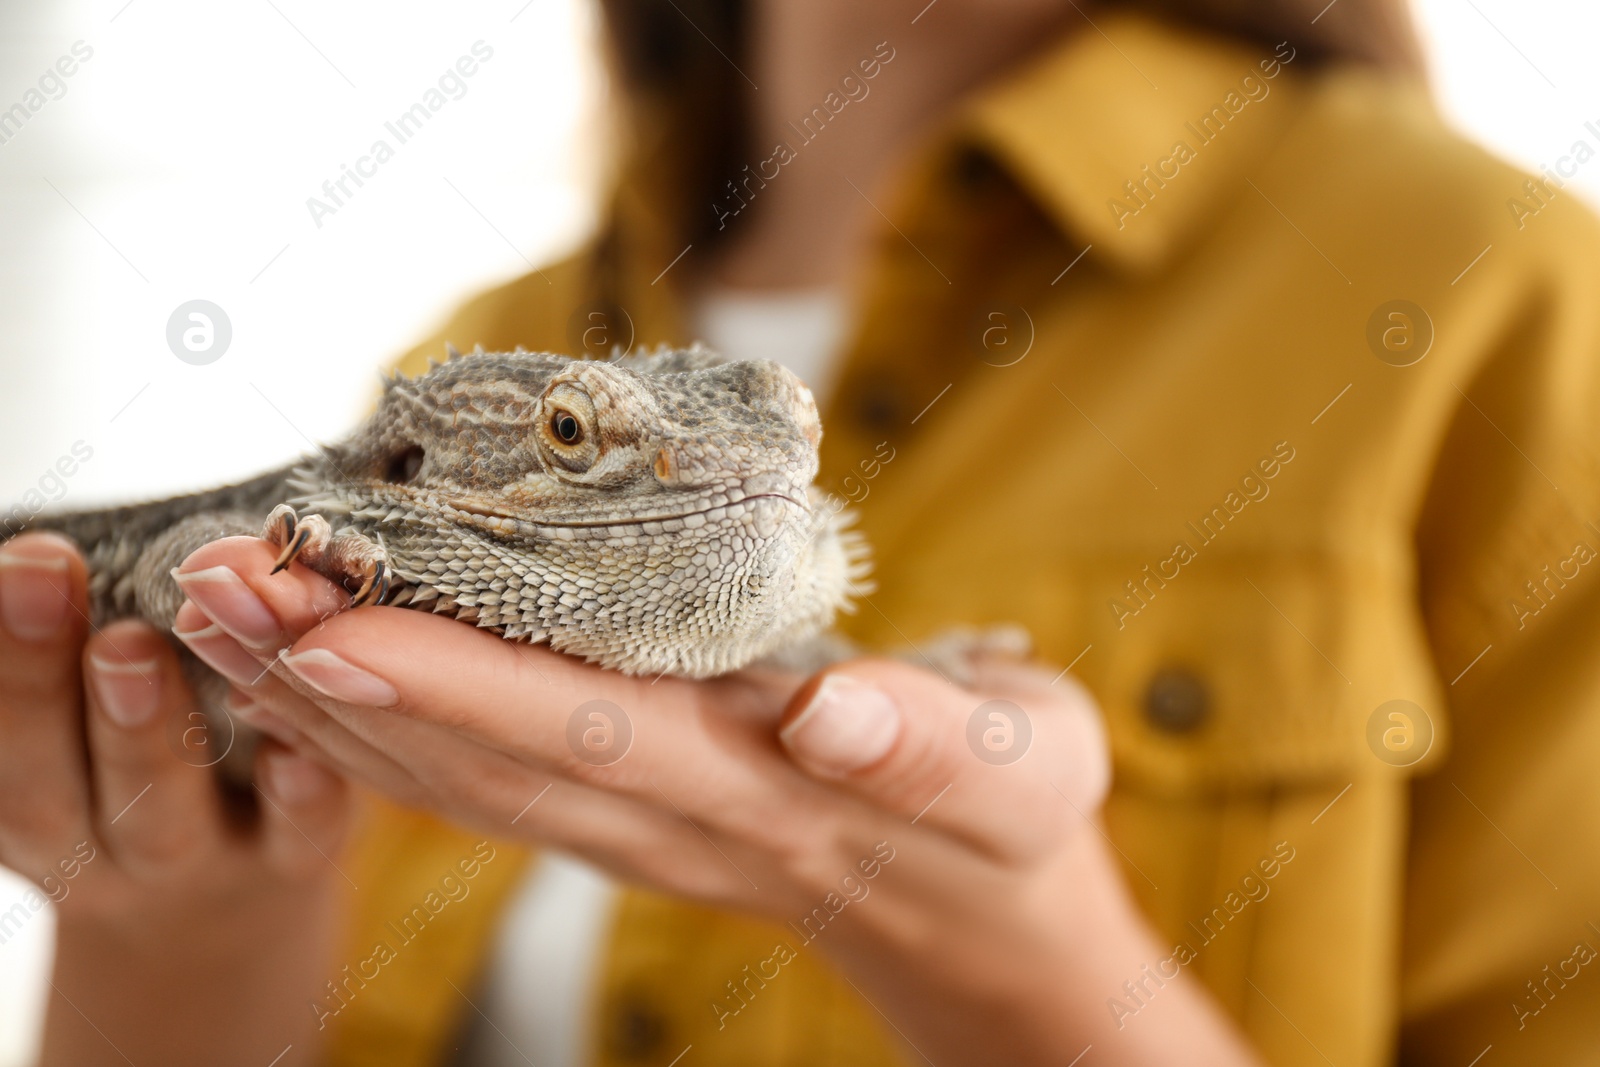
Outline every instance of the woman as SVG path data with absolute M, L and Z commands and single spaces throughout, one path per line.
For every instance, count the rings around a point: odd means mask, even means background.
M 770 2 L 608 8 L 632 135 L 610 223 L 590 251 L 482 297 L 403 363 L 414 372 L 444 344 L 593 351 L 705 335 L 738 355 L 783 353 L 825 397 L 824 484 L 855 504 L 876 557 L 876 583 L 848 628 L 869 647 L 914 646 L 947 625 L 1022 622 L 1049 668 L 985 656 L 965 688 L 911 663 L 857 660 L 808 679 L 761 671 L 708 683 L 624 679 L 421 613 L 376 609 L 328 618 L 345 595 L 307 571 L 269 578 L 273 552 L 251 540 L 218 541 L 184 563 L 179 637 L 238 684 L 236 712 L 277 739 L 261 755 L 259 828 L 234 831 L 207 777 L 173 760 L 163 739 L 189 710 L 174 661 L 157 634 L 120 622 L 84 640 L 81 560 L 42 534 L 0 550 L 4 860 L 64 893 L 46 1062 L 426 1064 L 468 1062 L 712 1063 L 1340 1063 L 1586 1062 L 1595 1047 L 1597 906 L 1596 555 L 1596 227 L 1583 211 L 1446 134 L 1412 79 L 1415 52 L 1399 4 L 1184 5 L 1182 13 L 1036 2 Z M 574 714 L 598 699 L 634 739 L 616 760 L 587 760 L 566 739 Z M 613 895 L 547 856 L 531 867 L 516 841 L 556 845 L 631 885 Z M 373 800 L 358 807 L 329 766 L 460 825 Z

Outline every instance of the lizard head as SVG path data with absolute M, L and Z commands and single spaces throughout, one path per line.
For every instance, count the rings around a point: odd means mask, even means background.
M 407 589 L 403 598 L 633 673 L 718 674 L 826 628 L 865 571 L 864 551 L 837 508 L 814 487 L 821 429 L 811 391 L 791 372 L 771 361 L 725 362 L 699 347 L 642 354 L 605 362 L 529 353 L 480 353 L 451 359 L 418 378 L 391 380 L 376 413 L 356 435 L 325 453 L 305 504 L 380 541 Z

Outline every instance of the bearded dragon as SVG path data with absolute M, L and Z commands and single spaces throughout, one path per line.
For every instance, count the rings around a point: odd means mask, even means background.
M 627 673 L 701 678 L 732 671 L 777 650 L 803 646 L 826 629 L 868 572 L 865 545 L 815 484 L 821 428 L 811 391 L 789 370 L 771 361 L 728 362 L 696 345 L 595 360 L 526 352 L 451 354 L 418 378 L 389 377 L 375 412 L 354 434 L 297 463 L 232 486 L 146 504 L 44 517 L 35 525 L 68 534 L 86 551 L 95 622 L 134 615 L 169 629 L 184 598 L 169 573 L 203 543 L 229 535 L 257 534 L 281 549 L 279 570 L 298 562 L 347 587 L 354 607 L 385 604 L 443 612 L 514 640 L 536 642 Z

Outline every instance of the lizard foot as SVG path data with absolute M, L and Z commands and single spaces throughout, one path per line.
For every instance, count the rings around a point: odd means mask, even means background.
M 1002 623 L 976 627 L 956 626 L 939 631 L 918 645 L 902 651 L 898 658 L 928 666 L 949 680 L 959 684 L 970 684 L 975 675 L 975 661 L 988 657 L 998 657 L 1021 661 L 1029 659 L 1033 650 L 1033 643 L 1028 631 L 1019 625 Z
M 360 583 L 352 597 L 352 607 L 383 604 L 402 581 L 395 575 L 387 552 L 383 546 L 360 532 L 347 528 L 332 538 L 314 566 L 319 572 L 332 579 L 343 583 L 347 589 L 356 581 Z
M 386 550 L 378 543 L 354 529 L 348 527 L 335 534 L 327 519 L 317 514 L 298 516 L 290 505 L 278 505 L 271 513 L 262 532 L 263 539 L 283 549 L 271 573 L 278 573 L 297 561 L 348 589 L 355 587 L 351 607 L 384 603 L 401 583 L 394 574 Z
M 299 517 L 290 505 L 281 504 L 273 509 L 264 526 L 262 537 L 270 543 L 283 549 L 270 573 L 276 574 L 284 570 L 297 559 L 312 567 L 324 556 L 333 538 L 332 528 L 326 519 L 316 514 Z

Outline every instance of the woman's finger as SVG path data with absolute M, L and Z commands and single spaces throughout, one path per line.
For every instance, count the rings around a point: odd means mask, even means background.
M 454 731 L 422 720 L 325 701 L 325 707 L 313 705 L 293 691 L 263 685 L 251 697 L 297 721 L 323 715 L 345 724 L 349 735 L 367 741 L 375 756 L 397 772 L 376 774 L 365 756 L 346 766 L 397 800 L 439 809 L 450 818 L 496 835 L 521 837 L 579 854 L 616 874 L 706 891 L 730 872 L 704 869 L 718 855 L 687 817 L 561 777 L 546 766 L 528 762 Z M 405 787 L 398 792 L 388 786 L 404 775 Z
M 446 808 L 447 814 L 495 833 L 519 835 L 579 852 L 615 871 L 636 875 L 655 865 L 651 855 L 672 846 L 679 856 L 710 848 L 682 819 L 568 782 L 555 783 L 548 797 L 542 791 L 554 782 L 550 766 L 531 765 L 430 722 L 354 706 L 335 708 L 335 715 L 306 697 L 304 681 L 277 661 L 265 667 L 230 634 L 211 622 L 196 603 L 186 602 L 177 615 L 175 630 L 201 659 L 237 683 L 227 705 L 237 717 L 317 763 L 339 767 L 400 802 Z M 273 585 L 269 559 L 252 559 L 251 539 L 233 539 L 233 543 L 219 542 L 193 557 L 213 568 L 227 566 L 249 590 L 262 586 L 272 591 L 272 612 L 305 622 L 315 607 L 292 585 Z M 226 598 L 237 608 L 241 595 L 230 579 L 215 575 L 210 581 L 227 587 Z
M 324 866 L 338 870 L 335 858 L 349 828 L 351 808 L 350 788 L 342 777 L 311 759 L 268 740 L 258 749 L 254 779 L 261 801 L 261 835 L 269 864 L 289 878 L 303 878 Z
M 203 546 L 186 558 L 173 575 L 187 597 L 198 605 L 208 617 L 260 659 L 268 660 L 326 619 L 348 609 L 350 597 L 342 588 L 308 568 L 296 566 L 274 574 L 277 550 L 261 539 L 241 536 L 221 539 Z
M 194 551 L 173 574 L 187 598 L 175 617 L 173 633 L 203 662 L 244 695 L 233 703 L 246 723 L 254 713 L 260 720 L 255 726 L 287 743 L 311 743 L 346 765 L 362 763 L 375 776 L 398 772 L 336 722 L 319 713 L 271 668 L 298 637 L 349 606 L 349 595 L 322 575 L 301 566 L 274 574 L 277 550 L 258 538 L 244 536 L 219 539 Z
M 257 538 L 237 537 L 215 541 L 191 553 L 174 575 L 189 598 L 176 617 L 174 632 L 203 661 L 230 680 L 250 700 L 234 702 L 246 723 L 255 714 L 268 734 L 275 730 L 288 742 L 284 725 L 320 750 L 328 759 L 390 796 L 409 804 L 427 800 L 411 769 L 389 758 L 373 740 L 391 726 L 387 716 L 330 716 L 310 699 L 317 694 L 296 673 L 283 669 L 283 652 L 299 635 L 315 630 L 348 607 L 349 595 L 321 575 L 300 566 L 274 574 L 278 551 Z
M 746 841 L 818 837 L 827 793 L 791 770 L 777 751 L 771 734 L 789 687 L 762 687 L 750 681 L 709 682 L 630 677 L 539 648 L 509 642 L 444 617 L 399 609 L 365 609 L 336 617 L 302 639 L 281 663 L 319 694 L 318 703 L 346 723 L 396 724 L 408 719 L 441 729 L 441 738 L 461 737 L 559 775 Z M 410 767 L 427 752 L 395 757 Z M 589 750 L 597 736 L 604 751 Z
M 83 659 L 88 695 L 87 733 L 94 797 L 94 815 L 99 837 L 128 870 L 168 868 L 209 850 L 225 826 L 215 766 L 198 766 L 179 756 L 190 749 L 171 743 L 188 730 L 209 730 L 184 679 L 175 649 L 152 626 L 139 620 L 123 620 L 111 624 L 88 640 Z
M 86 566 L 73 544 L 56 534 L 25 534 L 0 546 L 0 857 L 26 874 L 49 867 L 89 831 L 89 792 L 83 738 L 80 652 L 87 625 Z
M 327 765 L 339 765 L 392 796 L 414 799 L 419 793 L 408 772 L 297 691 L 292 679 L 259 660 L 220 626 L 209 619 L 193 601 L 186 601 L 175 616 L 174 633 L 200 660 L 232 682 L 233 690 L 226 707 L 230 714 L 292 748 L 298 748 Z
M 242 722 L 290 750 L 331 767 L 333 760 L 296 727 L 260 702 L 251 692 L 231 686 L 223 704 L 223 712 L 238 722 Z
M 1102 776 L 1098 724 L 1091 709 L 1046 692 L 1012 689 L 1007 697 L 974 693 L 907 664 L 863 659 L 822 672 L 798 694 L 780 730 L 781 741 L 800 768 L 919 824 L 942 829 L 1003 860 L 1023 860 L 1041 854 L 1092 807 L 1089 798 L 1103 792 L 1104 783 L 1084 781 L 1086 776 Z

